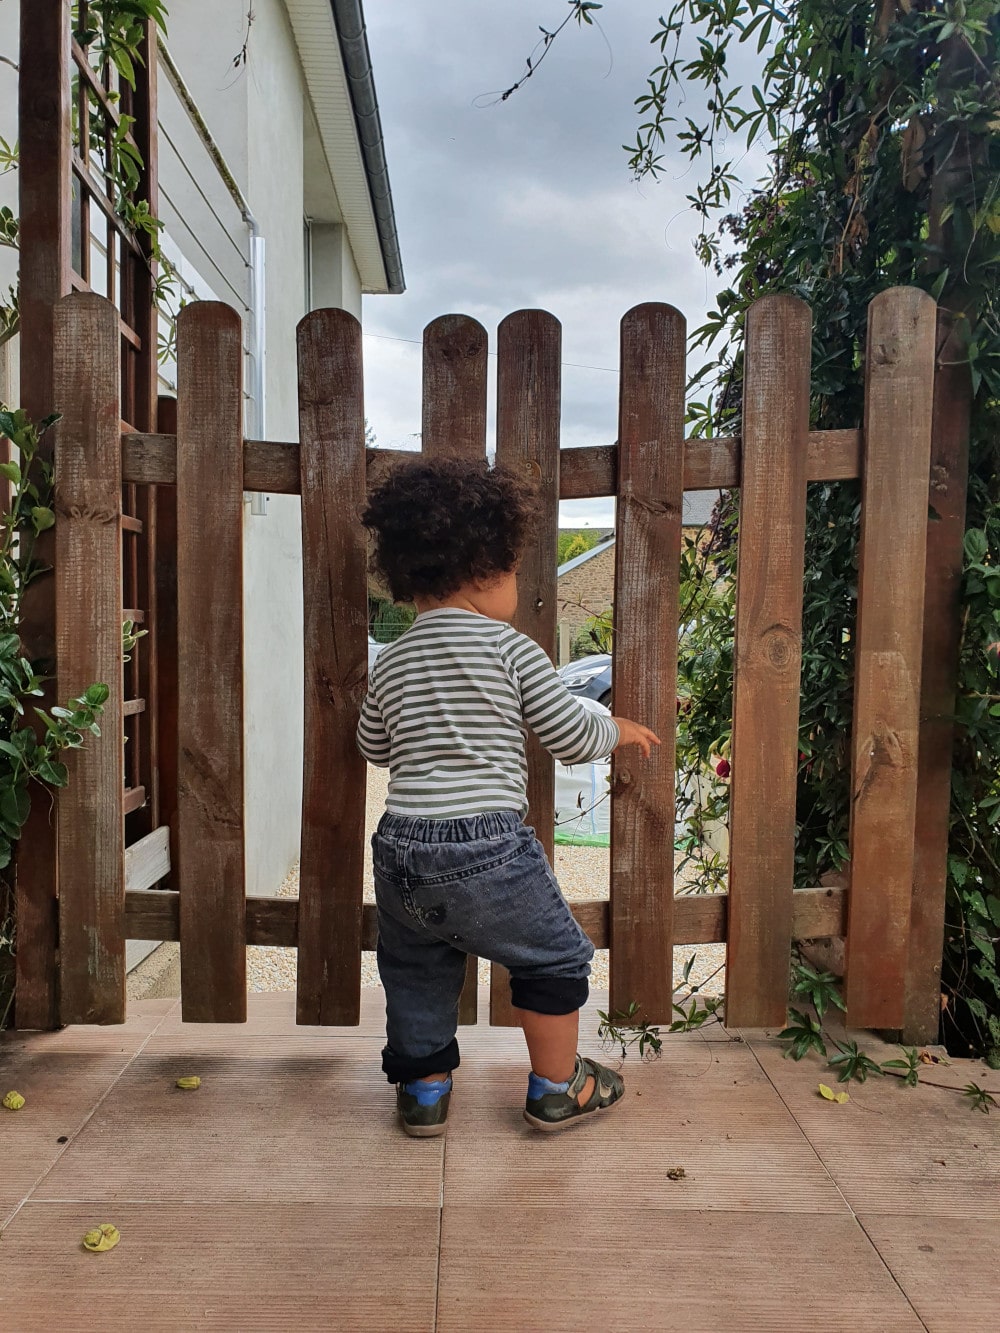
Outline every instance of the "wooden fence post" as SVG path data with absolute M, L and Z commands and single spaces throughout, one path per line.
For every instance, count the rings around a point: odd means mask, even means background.
M 616 712 L 653 728 L 663 741 L 647 761 L 634 749 L 614 758 L 612 790 L 610 942 L 611 1008 L 623 1011 L 634 1001 L 647 1021 L 667 1022 L 672 1016 L 676 694 L 684 450 L 685 358 L 686 328 L 684 317 L 671 306 L 649 303 L 626 312 L 621 325 L 618 494 L 614 620 L 613 692 Z
M 32 51 L 32 58 L 23 61 L 18 75 L 18 112 L 19 118 L 20 404 L 36 422 L 53 411 L 54 305 L 71 290 L 70 267 L 71 243 L 70 42 L 71 0 L 36 0 L 20 7 L 20 51 Z M 58 1025 L 57 901 L 58 885 L 56 828 L 58 813 L 37 800 L 18 844 L 16 856 L 16 903 L 17 939 L 15 1021 L 18 1028 L 50 1028 Z M 28 591 L 24 601 L 21 632 L 26 654 L 48 678 L 41 704 L 47 708 L 58 701 L 59 689 L 55 651 L 55 590 L 53 577 L 42 575 Z M 34 552 L 42 565 L 53 565 L 56 534 L 43 532 Z M 42 440 L 40 458 L 52 462 L 52 435 Z
M 540 503 L 540 518 L 530 546 L 525 550 L 519 572 L 519 605 L 514 627 L 535 640 L 553 658 L 556 650 L 556 572 L 558 541 L 561 357 L 561 326 L 552 314 L 539 310 L 521 310 L 509 315 L 498 328 L 497 429 L 497 462 L 525 474 L 537 485 Z M 554 852 L 554 761 L 532 733 L 527 746 L 529 817 L 551 863 Z M 500 965 L 491 964 L 490 1022 L 495 1025 L 516 1026 L 510 1000 L 509 974 Z
M 198 1022 L 241 1022 L 246 1020 L 246 913 L 244 848 L 242 327 L 238 313 L 219 302 L 196 302 L 183 309 L 178 319 L 177 487 L 179 660 L 178 865 L 183 1019 Z
M 783 1025 L 786 1019 L 792 926 L 807 461 L 812 315 L 804 301 L 777 294 L 757 301 L 749 311 L 745 364 L 735 646 L 733 738 L 732 745 L 730 895 L 727 940 L 726 1020 L 732 1026 Z
M 156 616 L 151 632 L 156 636 L 157 684 L 158 694 L 156 716 L 159 775 L 159 820 L 170 829 L 170 857 L 173 882 L 178 861 L 177 817 L 179 700 L 178 695 L 177 518 L 177 485 L 162 485 L 154 488 L 156 543 L 156 562 L 154 570 L 156 601 Z M 177 403 L 174 397 L 159 396 L 157 430 L 176 436 L 177 426 Z
M 422 450 L 429 457 L 486 458 L 487 366 L 488 341 L 485 329 L 475 320 L 465 316 L 452 314 L 439 317 L 425 327 L 423 344 Z M 463 1024 L 476 1024 L 478 1008 L 478 959 L 470 956 L 458 1020 Z
M 950 815 L 955 699 L 961 635 L 961 599 L 968 478 L 969 427 L 972 391 L 962 320 L 941 308 L 937 320 L 937 362 L 935 370 L 924 615 L 914 876 L 903 1039 L 918 1045 L 937 1041 L 940 1025 L 941 978 Z
M 359 520 L 366 489 L 361 327 L 347 311 L 330 309 L 310 313 L 298 327 L 300 442 L 305 649 L 305 732 L 298 946 L 297 1023 L 353 1025 L 360 1021 L 366 765 L 354 738 L 367 680 L 367 541 Z
M 61 1023 L 120 1023 L 125 1021 L 125 905 L 122 613 L 120 342 L 118 311 L 105 299 L 92 294 L 74 294 L 57 302 L 54 318 L 54 400 L 63 414 L 57 428 L 55 460 L 57 653 L 61 688 L 67 699 L 80 696 L 92 684 L 105 684 L 110 692 L 101 720 L 101 736 L 86 735 L 84 749 L 68 754 L 69 785 L 59 798 L 58 853 L 61 868 L 59 904 L 60 1014 Z
M 903 1026 L 913 884 L 928 505 L 934 385 L 936 305 L 927 294 L 911 287 L 882 292 L 870 305 L 868 326 L 854 720 L 850 881 L 845 989 L 849 1021 L 856 1026 L 897 1029 Z

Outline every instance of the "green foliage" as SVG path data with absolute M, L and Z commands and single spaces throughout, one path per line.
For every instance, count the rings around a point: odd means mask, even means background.
M 906 1087 L 915 1087 L 919 1080 L 920 1059 L 916 1049 L 903 1047 L 903 1058 L 886 1061 L 882 1064 L 882 1072 L 901 1070 L 905 1072 L 901 1075 Z
M 831 1006 L 843 1012 L 844 1003 L 836 988 L 836 979 L 829 973 L 816 971 L 798 958 L 792 970 L 792 994 L 808 996 L 813 1012 L 789 1008 L 790 1024 L 778 1034 L 779 1040 L 788 1043 L 785 1055 L 799 1062 L 812 1052 L 819 1055 L 836 1074 L 840 1084 L 852 1081 L 863 1083 L 869 1078 L 890 1075 L 898 1077 L 905 1088 L 915 1088 L 920 1081 L 921 1063 L 940 1063 L 926 1052 L 921 1056 L 915 1048 L 900 1047 L 900 1057 L 878 1063 L 853 1040 L 833 1038 L 823 1026 L 822 1015 Z M 926 1085 L 952 1092 L 961 1091 L 970 1102 L 970 1109 L 977 1109 L 986 1114 L 998 1104 L 992 1094 L 972 1083 L 962 1091 L 948 1084 L 925 1081 Z M 820 1085 L 820 1090 L 825 1097 L 829 1093 Z M 829 1054 L 831 1045 L 836 1053 Z
M 85 6 L 73 4 L 74 39 L 85 49 L 94 48 L 100 65 L 110 62 L 125 83 L 134 90 L 136 85 L 136 65 L 141 62 L 140 51 L 146 23 L 152 20 L 165 33 L 167 11 L 163 0 L 90 0 Z
M 0 1028 L 4 1025 L 11 1003 L 10 969 L 3 964 L 14 952 L 12 859 L 17 841 L 30 813 L 34 793 L 65 787 L 69 776 L 64 762 L 65 752 L 82 746 L 87 735 L 100 735 L 99 718 L 110 693 L 105 685 L 94 685 L 64 706 L 45 711 L 33 703 L 43 695 L 44 679 L 24 653 L 20 636 L 21 613 L 26 592 L 45 569 L 34 556 L 38 536 L 54 525 L 51 465 L 39 456 L 39 438 L 56 418 L 49 418 L 36 427 L 23 411 L 0 406 L 0 433 L 14 447 L 19 461 L 0 463 L 0 473 L 11 486 L 11 508 L 2 517 L 0 544 Z M 126 641 L 135 632 L 126 626 Z
M 791 1020 L 788 1026 L 778 1034 L 779 1039 L 790 1043 L 786 1054 L 796 1061 L 803 1059 L 812 1050 L 825 1058 L 828 1054 L 821 1024 L 817 1017 L 794 1008 L 790 1008 L 789 1013 Z
M 565 563 L 595 548 L 599 541 L 599 535 L 596 531 L 589 529 L 563 529 L 559 531 L 557 554 L 557 566 L 561 566 Z
M 861 420 L 867 307 L 876 294 L 893 285 L 918 285 L 955 313 L 974 392 L 966 574 L 948 877 L 948 924 L 943 978 L 945 1033 L 953 1049 L 991 1054 L 1000 1048 L 1000 977 L 996 964 L 1000 894 L 1000 696 L 992 645 L 1000 641 L 1000 534 L 997 442 L 1000 408 L 1000 86 L 997 76 L 1000 0 L 932 0 L 918 7 L 878 7 L 856 0 L 797 0 L 782 9 L 769 0 L 676 0 L 653 36 L 660 58 L 637 105 L 642 123 L 628 156 L 637 177 L 665 169 L 667 134 L 699 169 L 688 199 L 704 223 L 697 253 L 727 284 L 692 343 L 707 353 L 688 414 L 694 433 L 739 432 L 746 311 L 763 291 L 786 291 L 809 301 L 814 314 L 812 423 L 815 428 L 856 427 Z M 859 501 L 855 482 L 809 487 L 795 882 L 802 887 L 843 866 L 848 855 L 850 739 Z M 688 650 L 682 650 L 679 752 L 689 769 L 725 753 L 731 712 L 733 575 L 737 529 L 736 501 L 725 497 L 715 517 L 707 546 L 686 549 L 682 595 L 696 596 Z M 768 151 L 768 178 L 734 211 L 737 164 L 755 141 Z M 740 43 L 759 51 L 764 72 L 757 85 L 736 88 L 729 74 L 729 56 Z M 705 113 L 674 119 L 678 104 L 697 105 L 692 84 L 706 92 Z M 723 813 L 728 793 L 722 788 L 715 813 Z
M 881 1075 L 883 1071 L 879 1065 L 860 1049 L 855 1041 L 834 1041 L 838 1053 L 830 1057 L 829 1062 L 830 1067 L 837 1072 L 838 1081 L 843 1082 L 854 1080 L 864 1083 L 870 1075 Z
M 963 1095 L 970 1101 L 970 1110 L 978 1110 L 985 1114 L 989 1114 L 991 1109 L 1000 1106 L 995 1097 L 975 1083 L 971 1081 L 963 1090 Z
M 845 1012 L 845 1004 L 840 994 L 838 980 L 835 975 L 827 971 L 818 971 L 807 964 L 801 963 L 796 967 L 792 987 L 792 995 L 805 997 L 812 1005 L 821 1021 L 827 1009 L 832 1006 Z
M 384 644 L 395 642 L 414 621 L 416 614 L 414 607 L 395 604 L 385 599 L 369 597 L 369 626 L 372 637 L 378 642 Z
M 609 1013 L 598 1011 L 599 1024 L 598 1037 L 606 1047 L 619 1046 L 622 1060 L 626 1058 L 629 1048 L 635 1046 L 641 1058 L 647 1060 L 658 1058 L 662 1050 L 662 1040 L 659 1027 L 650 1024 L 639 1017 L 638 1004 L 633 1000 L 626 1010 Z

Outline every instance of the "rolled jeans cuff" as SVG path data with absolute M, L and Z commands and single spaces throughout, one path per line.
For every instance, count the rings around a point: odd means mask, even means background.
M 563 1015 L 577 1011 L 585 1005 L 589 996 L 589 982 L 587 977 L 540 976 L 536 977 L 511 977 L 512 1004 L 516 1008 L 549 1015 Z
M 449 1044 L 437 1052 L 425 1056 L 415 1057 L 400 1056 L 387 1045 L 382 1050 L 382 1067 L 389 1083 L 397 1084 L 423 1078 L 436 1073 L 450 1073 L 461 1064 L 457 1039 L 453 1039 Z

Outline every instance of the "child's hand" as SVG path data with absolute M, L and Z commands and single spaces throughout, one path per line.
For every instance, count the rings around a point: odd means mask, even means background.
M 660 739 L 648 728 L 631 720 L 620 717 L 613 717 L 620 731 L 620 739 L 618 748 L 629 745 L 637 745 L 642 751 L 647 759 L 651 753 L 651 745 L 661 745 Z

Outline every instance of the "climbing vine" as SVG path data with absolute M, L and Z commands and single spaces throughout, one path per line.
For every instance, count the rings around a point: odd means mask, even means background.
M 5 1025 L 13 998 L 13 957 L 16 945 L 13 904 L 13 885 L 9 870 L 16 845 L 35 801 L 67 784 L 68 774 L 63 759 L 64 751 L 80 748 L 88 734 L 99 734 L 99 718 L 109 693 L 106 685 L 94 685 L 64 706 L 46 711 L 35 706 L 43 693 L 44 679 L 24 654 L 19 633 L 26 591 L 47 569 L 35 556 L 36 539 L 54 525 L 52 465 L 39 455 L 39 440 L 56 418 L 50 418 L 36 425 L 22 412 L 0 407 L 0 435 L 16 452 L 18 461 L 0 462 L 0 474 L 11 488 L 11 507 L 0 518 L 0 791 L 0 1029 Z M 134 630 L 126 625 L 125 635 L 130 638 Z
M 691 341 L 704 360 L 690 387 L 689 426 L 695 435 L 739 432 L 745 313 L 763 291 L 793 293 L 813 308 L 812 427 L 856 427 L 862 417 L 864 348 L 868 303 L 890 285 L 918 285 L 956 315 L 960 363 L 967 366 L 971 395 L 970 473 L 962 638 L 953 768 L 942 1001 L 943 1035 L 958 1054 L 980 1053 L 1000 1065 L 1000 684 L 996 673 L 1000 636 L 1000 69 L 1000 0 L 715 0 L 675 0 L 651 34 L 657 60 L 636 103 L 640 124 L 625 153 L 637 180 L 675 172 L 677 155 L 691 164 L 688 205 L 702 221 L 696 252 L 722 284 L 715 306 Z M 850 753 L 859 499 L 857 483 L 822 483 L 809 490 L 795 882 L 804 887 L 843 867 L 848 853 Z M 689 776 L 708 777 L 707 808 L 686 809 L 695 887 L 715 888 L 726 874 L 723 855 L 706 853 L 699 840 L 707 824 L 725 817 L 731 760 L 733 580 L 738 516 L 735 498 L 724 495 L 707 535 L 684 552 L 679 763 Z M 740 181 L 749 148 L 766 149 L 767 175 L 748 194 Z M 740 85 L 731 71 L 739 47 L 761 70 L 757 81 Z
M 918 284 L 955 313 L 972 387 L 971 464 L 961 658 L 953 774 L 945 967 L 942 986 L 943 1032 L 954 1049 L 1000 1062 L 1000 984 L 995 953 L 1000 933 L 1000 698 L 991 647 L 1000 636 L 1000 521 L 997 442 L 1000 407 L 1000 81 L 997 76 L 999 0 L 949 0 L 912 5 L 909 0 L 798 0 L 785 10 L 766 0 L 681 0 L 661 19 L 654 39 L 661 58 L 637 104 L 642 121 L 628 159 L 637 177 L 660 174 L 669 141 L 703 170 L 687 198 L 704 223 L 696 245 L 701 258 L 726 284 L 693 343 L 709 353 L 693 387 L 690 420 L 695 433 L 739 430 L 744 320 L 748 308 L 763 290 L 792 292 L 810 302 L 814 316 L 812 417 L 814 427 L 855 426 L 861 420 L 866 312 L 871 299 L 890 285 Z M 814 884 L 846 862 L 849 814 L 850 732 L 859 504 L 856 483 L 812 485 L 808 511 L 796 875 L 799 885 Z M 712 590 L 706 610 L 699 612 L 682 671 L 691 708 L 687 737 L 697 734 L 703 716 L 731 718 L 731 606 L 737 515 L 734 500 L 725 497 L 688 574 Z M 739 156 L 757 139 L 768 144 L 767 179 L 735 208 Z M 751 43 L 761 56 L 762 78 L 748 89 L 734 85 L 727 60 L 736 46 Z M 705 116 L 675 119 L 681 88 L 696 83 L 707 93 Z M 728 737 L 697 736 L 700 751 L 724 752 Z
M 82 156 L 101 162 L 111 190 L 113 208 L 134 237 L 145 237 L 155 303 L 168 314 L 175 283 L 175 273 L 160 244 L 163 222 L 152 213 L 148 201 L 138 196 L 144 162 L 132 135 L 136 117 L 121 112 L 116 127 L 107 126 L 104 109 L 91 92 L 89 103 L 89 140 L 86 146 L 79 144 L 80 132 L 77 98 L 72 101 L 73 135 Z M 79 46 L 92 55 L 99 69 L 111 66 L 121 83 L 136 90 L 136 71 L 143 61 L 142 48 L 146 22 L 152 20 L 164 31 L 167 13 L 163 0 L 92 0 L 72 6 L 72 34 Z M 19 295 L 17 287 L 8 288 L 6 299 L 0 300 L 0 347 L 19 332 Z M 19 221 L 9 206 L 0 208 L 0 248 L 19 249 Z M 0 176 L 18 169 L 19 147 L 0 137 Z M 120 102 L 120 93 L 112 89 L 108 98 L 113 103 Z
M 49 798 L 69 780 L 63 754 L 84 744 L 87 736 L 99 734 L 99 719 L 109 691 L 97 683 L 65 706 L 42 710 L 35 705 L 43 694 L 44 678 L 25 654 L 21 641 L 22 608 L 26 591 L 47 569 L 35 556 L 36 539 L 54 524 L 52 467 L 39 453 L 38 442 L 55 418 L 35 424 L 23 412 L 0 406 L 0 436 L 6 441 L 11 461 L 0 463 L 0 473 L 10 490 L 10 508 L 0 518 L 0 855 L 0 1029 L 6 1024 L 12 1007 L 16 942 L 11 865 L 15 848 L 34 801 Z M 133 234 L 146 236 L 148 261 L 159 268 L 153 283 L 155 301 L 162 307 L 171 293 L 173 273 L 158 243 L 162 225 L 139 194 L 144 163 L 132 135 L 135 118 L 123 113 L 111 133 L 102 108 L 91 99 L 89 142 L 79 150 L 102 162 L 116 211 Z M 147 20 L 164 27 L 166 11 L 162 0 L 93 0 L 72 6 L 73 38 L 101 67 L 112 66 L 121 84 L 134 90 Z M 11 287 L 6 302 L 0 302 L 0 346 L 19 331 L 18 291 Z M 0 209 L 0 246 L 18 248 L 18 221 L 9 207 Z M 0 138 L 0 174 L 17 169 L 18 149 Z M 142 632 L 127 621 L 123 627 L 123 653 L 129 653 Z M 73 132 L 80 139 L 75 98 Z M 110 101 L 118 102 L 121 96 L 112 89 Z

